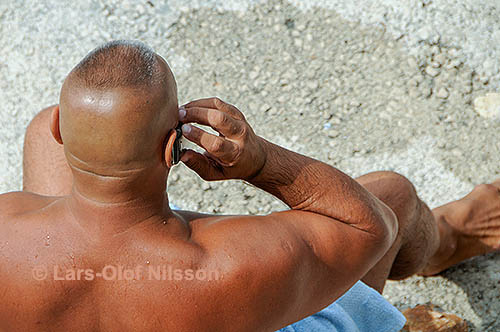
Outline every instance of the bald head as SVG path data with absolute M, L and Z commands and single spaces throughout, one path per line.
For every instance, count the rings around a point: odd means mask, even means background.
M 102 170 L 111 169 L 129 169 L 142 166 L 146 163 L 161 161 L 163 145 L 166 137 L 177 122 L 177 94 L 175 80 L 166 62 L 146 45 L 137 42 L 115 41 L 99 47 L 87 55 L 70 73 L 63 84 L 60 99 L 60 129 L 61 137 L 69 162 L 79 162 L 79 167 L 98 173 Z
M 152 49 L 143 43 L 132 41 L 120 41 L 108 42 L 92 51 L 73 69 L 72 73 L 84 86 L 92 88 L 109 89 L 119 87 L 124 87 L 147 88 L 166 80 L 167 73 L 158 66 L 158 57 Z

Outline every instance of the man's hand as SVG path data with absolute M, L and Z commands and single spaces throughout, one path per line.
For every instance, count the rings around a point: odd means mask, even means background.
M 205 149 L 203 154 L 188 149 L 184 150 L 181 159 L 185 164 L 205 180 L 211 181 L 215 180 L 234 179 L 248 180 L 257 174 L 265 164 L 266 158 L 265 141 L 255 134 L 242 113 L 234 106 L 226 103 L 217 98 L 209 98 L 194 101 L 182 106 L 179 111 L 179 121 L 183 122 L 182 130 L 184 137 Z M 215 136 L 187 123 L 191 122 L 209 126 L 218 132 L 220 136 Z

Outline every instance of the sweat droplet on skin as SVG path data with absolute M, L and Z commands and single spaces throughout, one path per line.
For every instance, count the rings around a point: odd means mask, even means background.
M 71 252 L 70 256 L 72 263 L 72 267 L 75 268 L 76 266 L 75 257 Z

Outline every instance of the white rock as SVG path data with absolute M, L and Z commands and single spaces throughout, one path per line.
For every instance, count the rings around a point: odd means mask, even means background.
M 309 89 L 314 91 L 315 90 L 317 89 L 319 84 L 318 83 L 317 81 L 308 81 L 306 84 L 306 85 Z
M 460 51 L 458 49 L 454 48 L 449 48 L 447 52 L 450 58 L 456 58 L 460 56 Z
M 492 76 L 496 70 L 495 66 L 496 60 L 490 59 L 486 59 L 483 63 L 483 67 L 485 71 L 485 72 L 488 76 Z
M 418 68 L 419 66 L 417 60 L 414 58 L 416 57 L 410 56 L 407 61 L 410 68 L 413 69 Z
M 462 63 L 461 60 L 457 59 L 454 59 L 450 61 L 447 66 L 447 69 L 456 68 L 458 68 L 461 64 Z
M 444 87 L 442 87 L 437 90 L 436 95 L 439 98 L 444 99 L 448 98 L 449 94 L 448 90 Z
M 431 34 L 430 28 L 426 26 L 425 26 L 418 31 L 417 30 L 417 35 L 421 41 L 427 41 L 429 38 Z
M 251 71 L 253 72 L 250 72 L 249 76 L 250 80 L 255 80 L 259 75 L 259 73 L 255 71 Z
M 445 64 L 446 60 L 446 56 L 442 53 L 439 54 L 438 54 L 434 57 L 434 61 L 440 65 L 441 65 Z
M 339 136 L 340 134 L 340 132 L 336 130 L 329 130 L 327 133 L 328 137 L 333 138 L 335 138 Z
M 300 38 L 298 38 L 294 40 L 294 44 L 295 46 L 300 48 L 301 46 L 302 48 L 303 42 Z
M 422 95 L 427 98 L 428 97 L 432 94 L 432 91 L 430 87 L 428 86 L 422 86 Z
M 263 113 L 268 111 L 272 108 L 267 104 L 263 104 L 260 109 L 261 113 Z
M 418 98 L 421 94 L 421 92 L 418 88 L 414 87 L 410 87 L 408 92 L 410 97 L 414 98 Z
M 474 108 L 477 113 L 482 116 L 488 118 L 493 118 L 500 119 L 500 93 L 487 93 L 486 95 L 478 97 L 474 100 Z
M 428 75 L 432 77 L 436 77 L 439 73 L 440 71 L 438 69 L 431 66 L 427 66 L 425 70 L 425 71 Z

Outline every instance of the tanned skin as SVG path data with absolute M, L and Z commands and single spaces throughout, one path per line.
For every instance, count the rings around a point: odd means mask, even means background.
M 170 87 L 139 94 L 127 88 L 116 88 L 103 92 L 82 87 L 70 74 L 63 85 L 60 104 L 44 110 L 28 126 L 24 151 L 24 191 L 0 195 L 0 332 L 24 331 L 274 331 L 314 313 L 332 303 L 360 279 L 381 292 L 387 278 L 400 279 L 416 273 L 428 275 L 437 273 L 467 258 L 500 249 L 500 183 L 479 186 L 465 198 L 431 211 L 419 200 L 411 183 L 400 175 L 389 172 L 372 173 L 355 180 L 330 165 L 282 148 L 256 135 L 241 112 L 235 107 L 216 98 L 197 100 L 178 108 L 174 79 L 166 63 L 161 59 L 162 70 L 168 73 Z M 171 151 L 178 121 L 184 122 L 183 135 L 206 150 L 205 155 L 189 150 L 183 153 L 181 161 L 207 181 L 241 179 L 272 194 L 287 204 L 291 210 L 263 216 L 228 216 L 200 214 L 192 211 L 174 211 L 169 208 L 165 185 L 171 166 Z M 170 266 L 175 269 L 217 271 L 218 280 L 149 280 L 146 274 L 133 280 L 54 280 L 53 271 L 88 269 L 99 272 L 108 265 L 134 269 L 138 266 Z M 207 125 L 219 132 L 220 136 L 207 133 L 189 123 Z M 42 280 L 34 271 L 48 270 L 48 277 Z

